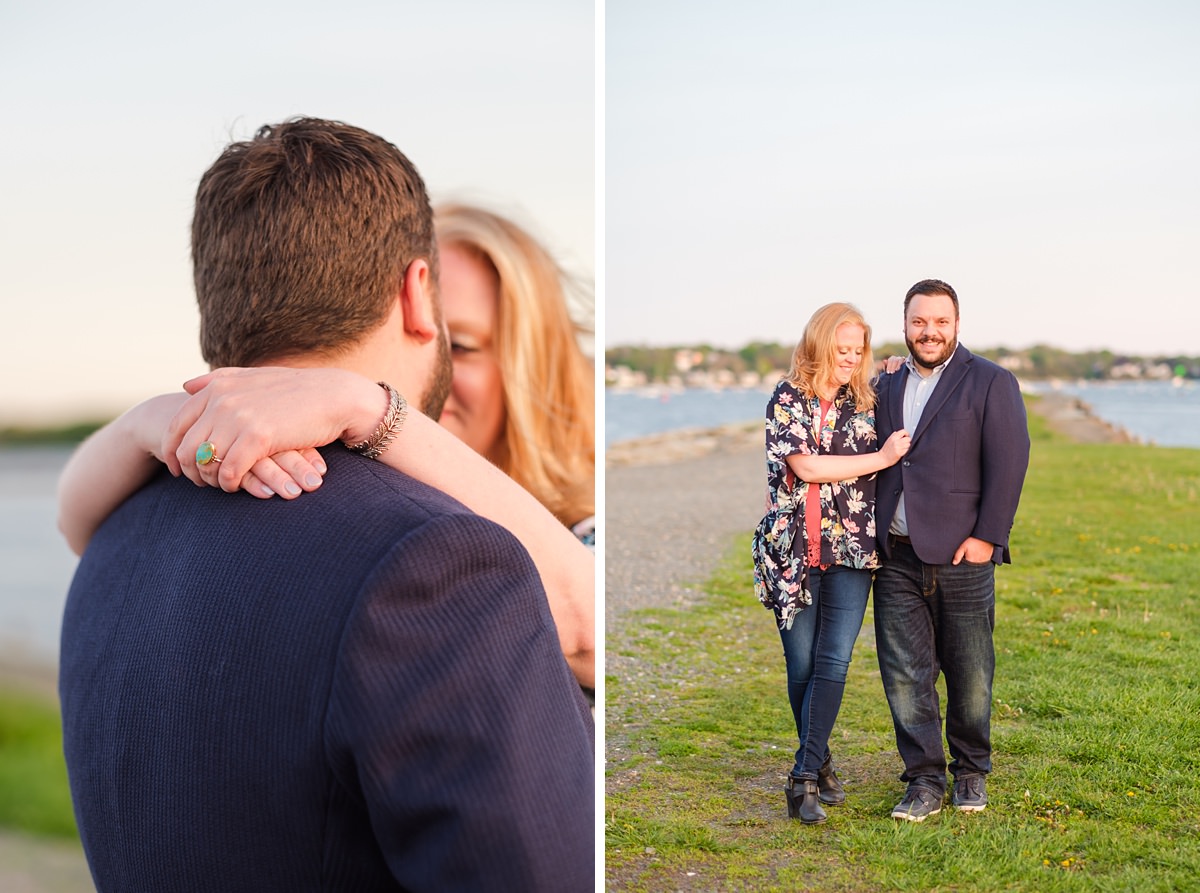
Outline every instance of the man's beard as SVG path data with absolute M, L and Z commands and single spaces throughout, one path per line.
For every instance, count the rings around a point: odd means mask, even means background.
M 439 332 L 436 363 L 421 405 L 421 412 L 435 421 L 440 418 L 444 404 L 451 390 L 453 375 L 453 364 L 449 336 L 443 324 L 440 300 L 435 301 L 435 321 Z
M 946 362 L 957 348 L 957 338 L 953 337 L 948 341 L 942 341 L 942 349 L 930 360 L 922 359 L 915 347 L 927 339 L 920 339 L 915 342 L 906 336 L 906 344 L 915 363 L 925 369 L 930 370 L 934 369 Z M 929 343 L 934 344 L 933 340 L 929 338 Z

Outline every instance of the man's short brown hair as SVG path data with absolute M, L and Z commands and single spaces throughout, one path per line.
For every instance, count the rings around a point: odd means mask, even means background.
M 954 309 L 956 320 L 959 315 L 959 304 L 958 297 L 953 287 L 941 280 L 933 279 L 926 279 L 915 284 L 907 291 L 904 303 L 904 311 L 906 318 L 909 305 L 913 297 L 919 294 L 928 296 L 939 295 L 945 295 L 951 299 Z
M 252 140 L 232 143 L 205 173 L 198 188 L 192 230 L 194 280 L 201 317 L 201 348 L 204 359 L 213 366 L 256 365 L 309 353 L 335 354 L 382 323 L 400 290 L 406 268 L 414 259 L 426 258 L 436 278 L 436 254 L 431 208 L 423 182 L 414 165 L 391 143 L 364 130 L 338 122 L 309 118 L 299 118 L 260 128 Z

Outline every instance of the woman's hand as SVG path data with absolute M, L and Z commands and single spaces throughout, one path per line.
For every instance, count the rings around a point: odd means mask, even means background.
M 375 383 L 355 373 L 333 368 L 307 369 L 266 367 L 220 369 L 184 383 L 191 396 L 175 415 L 162 438 L 161 454 L 173 474 L 182 474 L 199 485 L 218 486 L 231 493 L 241 488 L 262 499 L 276 494 L 289 499 L 320 486 L 326 467 L 315 448 L 340 439 L 365 439 L 387 409 L 388 395 Z M 204 442 L 212 443 L 221 461 L 197 465 L 196 450 Z
M 910 450 L 911 440 L 909 433 L 904 428 L 893 432 L 879 451 L 886 461 L 886 467 L 893 465 Z

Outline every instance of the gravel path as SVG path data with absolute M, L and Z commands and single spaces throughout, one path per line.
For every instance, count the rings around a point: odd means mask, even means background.
M 765 462 L 762 455 L 761 426 L 757 423 L 651 438 L 610 447 L 607 458 L 605 488 L 605 617 L 607 634 L 620 631 L 625 614 L 636 608 L 677 606 L 695 597 L 693 586 L 704 582 L 729 550 L 731 536 L 751 530 L 762 516 L 765 496 Z
M 604 713 L 604 747 L 607 766 L 606 790 L 615 791 L 636 780 L 639 774 L 631 747 L 632 733 L 674 703 L 674 689 L 689 672 L 689 667 L 660 665 L 639 656 L 641 649 L 627 646 L 637 631 L 632 612 L 646 607 L 685 607 L 704 595 L 700 588 L 732 550 L 734 537 L 753 529 L 764 511 L 765 479 L 761 422 L 648 439 L 609 448 L 605 463 L 605 630 L 604 675 L 618 681 L 620 696 L 607 698 Z
M 0 889 L 6 893 L 96 893 L 80 844 L 76 842 L 48 840 L 10 831 L 0 831 Z

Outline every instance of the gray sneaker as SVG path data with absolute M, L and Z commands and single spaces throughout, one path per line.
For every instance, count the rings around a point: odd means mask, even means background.
M 962 812 L 976 812 L 984 810 L 987 804 L 987 800 L 985 776 L 978 774 L 970 774 L 955 778 L 951 801 L 951 805 Z
M 891 811 L 892 818 L 920 823 L 930 816 L 939 813 L 941 809 L 941 798 L 927 788 L 919 786 L 912 786 L 907 789 L 904 799 Z

